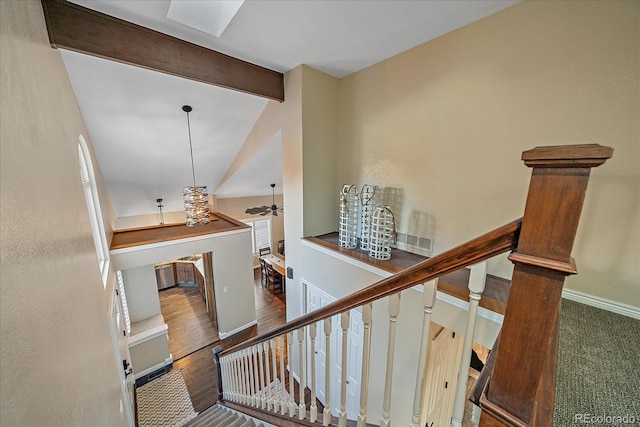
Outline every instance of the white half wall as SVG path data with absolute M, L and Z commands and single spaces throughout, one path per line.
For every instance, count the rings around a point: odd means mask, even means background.
M 218 321 L 218 329 L 221 336 L 240 330 L 246 325 L 256 321 L 250 228 L 244 228 L 238 230 L 142 246 L 111 251 L 112 262 L 115 269 L 132 269 L 138 267 L 151 265 L 157 262 L 197 254 L 209 252 L 213 252 L 214 288 Z

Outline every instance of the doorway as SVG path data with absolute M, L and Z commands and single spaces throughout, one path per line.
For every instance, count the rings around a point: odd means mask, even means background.
M 158 280 L 160 306 L 162 315 L 168 327 L 169 343 L 169 348 L 174 361 L 179 359 L 205 347 L 219 340 L 217 321 L 214 287 L 213 253 L 209 252 L 202 254 L 196 254 L 156 264 L 156 273 Z M 161 287 L 160 272 L 161 268 L 165 277 L 164 286 Z M 172 279 L 167 287 L 167 269 L 171 271 Z

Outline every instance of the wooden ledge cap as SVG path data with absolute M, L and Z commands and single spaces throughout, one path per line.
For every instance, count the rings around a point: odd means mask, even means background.
M 582 168 L 596 167 L 602 164 L 608 159 L 612 157 L 613 152 L 613 148 L 604 146 L 597 144 L 581 144 L 577 145 L 549 146 L 539 147 L 523 152 L 522 159 L 527 166 L 532 167 Z
M 524 264 L 556 271 L 566 275 L 576 274 L 577 270 L 575 261 L 572 257 L 569 262 L 564 262 L 535 256 L 516 252 L 511 253 L 507 258 L 514 263 Z

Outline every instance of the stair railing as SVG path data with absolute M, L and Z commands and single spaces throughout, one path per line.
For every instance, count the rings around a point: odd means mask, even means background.
M 331 423 L 330 403 L 339 398 L 338 426 L 346 426 L 347 338 L 351 309 L 361 308 L 364 327 L 360 401 L 357 426 L 366 426 L 371 334 L 372 302 L 389 297 L 389 340 L 384 398 L 381 425 L 390 426 L 390 397 L 392 392 L 395 325 L 399 310 L 400 292 L 419 284 L 423 286 L 423 322 L 412 414 L 406 414 L 411 426 L 418 427 L 422 421 L 422 393 L 431 315 L 436 298 L 437 278 L 483 261 L 507 251 L 513 251 L 509 258 L 515 265 L 508 302 L 498 348 L 494 347 L 490 361 L 483 372 L 479 402 L 482 409 L 481 426 L 552 426 L 555 368 L 557 352 L 557 318 L 564 277 L 577 271 L 570 255 L 591 168 L 603 164 L 612 154 L 612 148 L 592 145 L 540 147 L 524 152 L 522 157 L 526 165 L 533 168 L 531 182 L 523 219 L 514 221 L 289 322 L 282 326 L 223 351 L 218 356 L 220 392 L 224 399 L 315 423 L 318 419 L 316 395 L 315 351 L 307 355 L 306 335 L 315 349 L 317 326 L 321 322 L 327 349 L 325 367 L 330 370 L 329 349 L 332 318 L 339 314 L 342 344 L 340 397 L 331 396 L 330 373 L 325 371 L 325 406 L 321 422 L 324 427 Z M 468 367 L 477 305 L 483 290 L 484 267 L 476 267 L 471 277 L 479 275 L 482 279 L 470 280 L 470 306 L 460 368 Z M 284 351 L 291 356 L 296 333 L 300 367 L 298 403 L 294 398 L 295 384 L 293 375 L 289 375 L 289 391 L 285 389 Z M 451 425 L 461 426 L 467 379 L 459 377 Z M 309 384 L 312 396 L 308 414 L 304 391 Z M 306 362 L 311 363 L 311 378 L 307 379 Z M 275 387 L 267 388 L 271 379 L 278 380 Z

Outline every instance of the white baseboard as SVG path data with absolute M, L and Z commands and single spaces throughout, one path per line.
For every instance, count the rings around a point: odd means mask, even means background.
M 625 316 L 640 320 L 640 309 L 635 307 L 586 294 L 578 291 L 567 289 L 563 289 L 562 294 L 563 298 L 608 311 Z
M 170 354 L 168 358 L 165 359 L 165 361 L 151 367 L 140 372 L 136 374 L 135 373 L 134 379 L 136 380 L 146 375 L 150 374 L 163 368 L 166 366 L 171 365 L 173 361 L 173 358 L 171 354 Z
M 287 368 L 288 372 L 289 370 L 290 375 L 293 375 L 294 378 L 299 384 L 301 380 L 299 376 L 295 371 L 292 371 L 292 369 L 290 365 L 288 363 Z
M 219 332 L 219 335 L 220 339 L 224 339 L 243 330 L 258 324 L 257 323 L 257 320 L 253 320 L 255 321 L 250 322 L 231 331 L 227 332 Z

